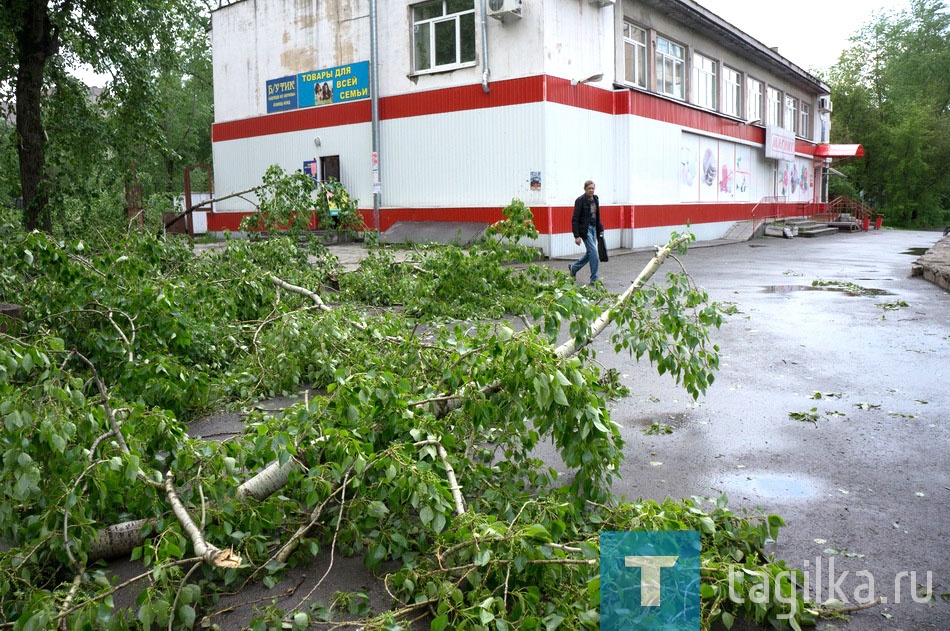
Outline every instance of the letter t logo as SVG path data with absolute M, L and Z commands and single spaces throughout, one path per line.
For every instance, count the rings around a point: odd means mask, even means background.
M 648 607 L 660 607 L 661 595 L 661 568 L 674 566 L 679 556 L 624 556 L 625 567 L 641 567 L 641 606 Z

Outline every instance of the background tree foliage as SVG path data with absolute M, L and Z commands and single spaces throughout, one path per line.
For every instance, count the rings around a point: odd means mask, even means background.
M 4 170 L 0 199 L 8 204 L 19 198 L 23 206 L 23 220 L 26 228 L 67 229 L 102 218 L 116 222 L 122 217 L 125 183 L 134 171 L 142 181 L 144 196 L 180 192 L 182 165 L 210 161 L 210 129 L 212 120 L 211 67 L 208 36 L 209 4 L 187 0 L 0 0 L 0 83 L 7 112 L 16 115 L 2 123 L 2 164 L 13 168 Z M 82 64 L 112 77 L 102 94 L 92 103 L 87 89 L 67 71 Z
M 831 179 L 832 193 L 860 198 L 884 213 L 888 223 L 895 226 L 925 228 L 950 223 L 950 177 L 946 168 L 950 161 L 950 15 L 943 0 L 912 0 L 909 11 L 893 14 L 881 14 L 851 39 L 853 46 L 844 52 L 829 74 L 834 105 L 831 130 L 832 142 L 863 144 L 867 156 L 839 167 L 848 177 Z

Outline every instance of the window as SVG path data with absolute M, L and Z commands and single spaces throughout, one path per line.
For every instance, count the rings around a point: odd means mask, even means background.
M 764 88 L 763 83 L 751 78 L 747 78 L 747 111 L 746 116 L 749 121 L 762 121 L 764 117 L 763 112 Z
M 625 82 L 641 87 L 646 87 L 646 56 L 647 52 L 646 41 L 646 31 L 632 24 L 625 22 L 623 28 L 624 62 L 624 78 Z
M 766 93 L 766 125 L 781 126 L 782 120 L 782 93 L 777 89 L 772 87 L 768 87 Z
M 412 7 L 412 17 L 413 29 L 412 34 L 414 59 L 413 66 L 414 72 L 426 72 L 448 70 L 464 66 L 474 65 L 476 56 L 475 47 L 476 34 L 475 21 L 474 0 L 439 0 L 431 2 L 426 2 Z
M 692 102 L 698 106 L 710 109 L 717 109 L 718 62 L 694 52 L 692 71 Z
M 783 120 L 784 126 L 788 131 L 797 132 L 798 118 L 798 99 L 786 94 L 784 102 L 785 103 Z
M 656 72 L 657 92 L 680 99 L 684 99 L 685 53 L 685 48 L 662 37 L 657 37 L 655 58 L 656 66 Z
M 723 86 L 722 109 L 723 113 L 731 116 L 738 117 L 742 116 L 742 76 L 740 72 L 727 66 L 723 66 Z
M 801 103 L 799 113 L 799 125 L 798 134 L 804 138 L 811 139 L 813 135 L 811 118 L 810 113 L 810 105 L 805 103 Z

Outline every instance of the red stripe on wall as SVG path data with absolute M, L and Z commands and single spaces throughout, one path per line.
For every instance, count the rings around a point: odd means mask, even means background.
M 295 110 L 289 112 L 219 123 L 212 125 L 212 142 L 218 142 L 297 131 L 369 122 L 371 118 L 371 104 L 369 100 Z
M 606 230 L 661 227 L 772 218 L 805 216 L 821 212 L 824 204 L 788 203 L 698 203 L 692 204 L 603 206 L 602 221 Z M 384 232 L 400 221 L 493 223 L 505 218 L 501 208 L 464 207 L 440 208 L 408 208 L 380 209 L 380 231 Z M 540 234 L 571 234 L 572 206 L 533 207 L 534 225 Z M 218 232 L 226 230 L 237 231 L 241 220 L 247 213 L 228 212 L 207 214 L 208 231 Z M 372 224 L 372 209 L 360 209 L 367 227 Z
M 489 83 L 490 93 L 485 93 L 480 84 L 418 92 L 381 98 L 379 102 L 380 119 L 384 120 L 445 113 L 475 109 L 499 107 L 538 102 L 544 102 L 545 76 L 535 76 L 526 78 L 493 82 Z
M 606 90 L 586 84 L 571 85 L 570 80 L 547 75 L 489 82 L 490 93 L 485 93 L 480 84 L 417 92 L 380 98 L 379 103 L 380 120 L 384 120 L 531 103 L 548 102 L 614 115 L 635 115 L 764 145 L 765 128 L 746 125 L 738 121 L 690 106 L 682 102 L 635 90 Z M 371 118 L 371 105 L 369 100 L 301 109 L 293 111 L 213 124 L 212 139 L 216 142 L 303 130 L 369 122 Z M 816 144 L 797 138 L 795 151 L 808 155 L 814 155 Z
M 695 225 L 706 223 L 746 220 L 750 219 L 752 209 L 757 204 L 749 203 L 734 203 L 728 204 L 709 203 L 703 204 L 657 205 L 644 206 L 636 205 L 632 207 L 635 228 L 647 228 L 682 225 L 686 224 Z

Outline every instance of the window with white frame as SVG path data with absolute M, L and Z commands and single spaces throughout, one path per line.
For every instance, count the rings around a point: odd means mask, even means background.
M 476 38 L 476 30 L 474 0 L 436 0 L 413 5 L 412 13 L 413 72 L 420 73 L 449 70 L 475 64 L 476 54 L 475 46 Z
M 747 80 L 747 105 L 746 116 L 748 121 L 762 121 L 764 118 L 763 103 L 764 105 L 764 86 L 762 82 L 750 77 Z
M 658 93 L 680 99 L 684 99 L 685 59 L 685 48 L 663 37 L 657 37 L 656 42 L 655 60 L 656 70 L 656 88 Z
M 800 103 L 799 116 L 799 123 L 798 134 L 804 138 L 811 139 L 813 135 L 811 116 L 810 112 L 811 108 L 809 104 L 803 102 Z
M 647 34 L 645 30 L 628 22 L 624 22 L 623 29 L 624 61 L 624 82 L 645 88 L 647 84 L 646 72 Z
M 783 118 L 784 128 L 790 131 L 797 133 L 798 117 L 798 99 L 789 95 L 785 95 L 784 105 L 784 114 Z
M 725 114 L 736 117 L 742 116 L 742 76 L 739 71 L 727 66 L 723 66 L 723 90 L 721 111 Z
M 769 125 L 779 127 L 782 125 L 782 113 L 783 103 L 781 91 L 769 86 L 766 91 L 766 124 Z
M 693 53 L 691 96 L 694 104 L 704 108 L 717 109 L 718 62 L 698 53 Z

